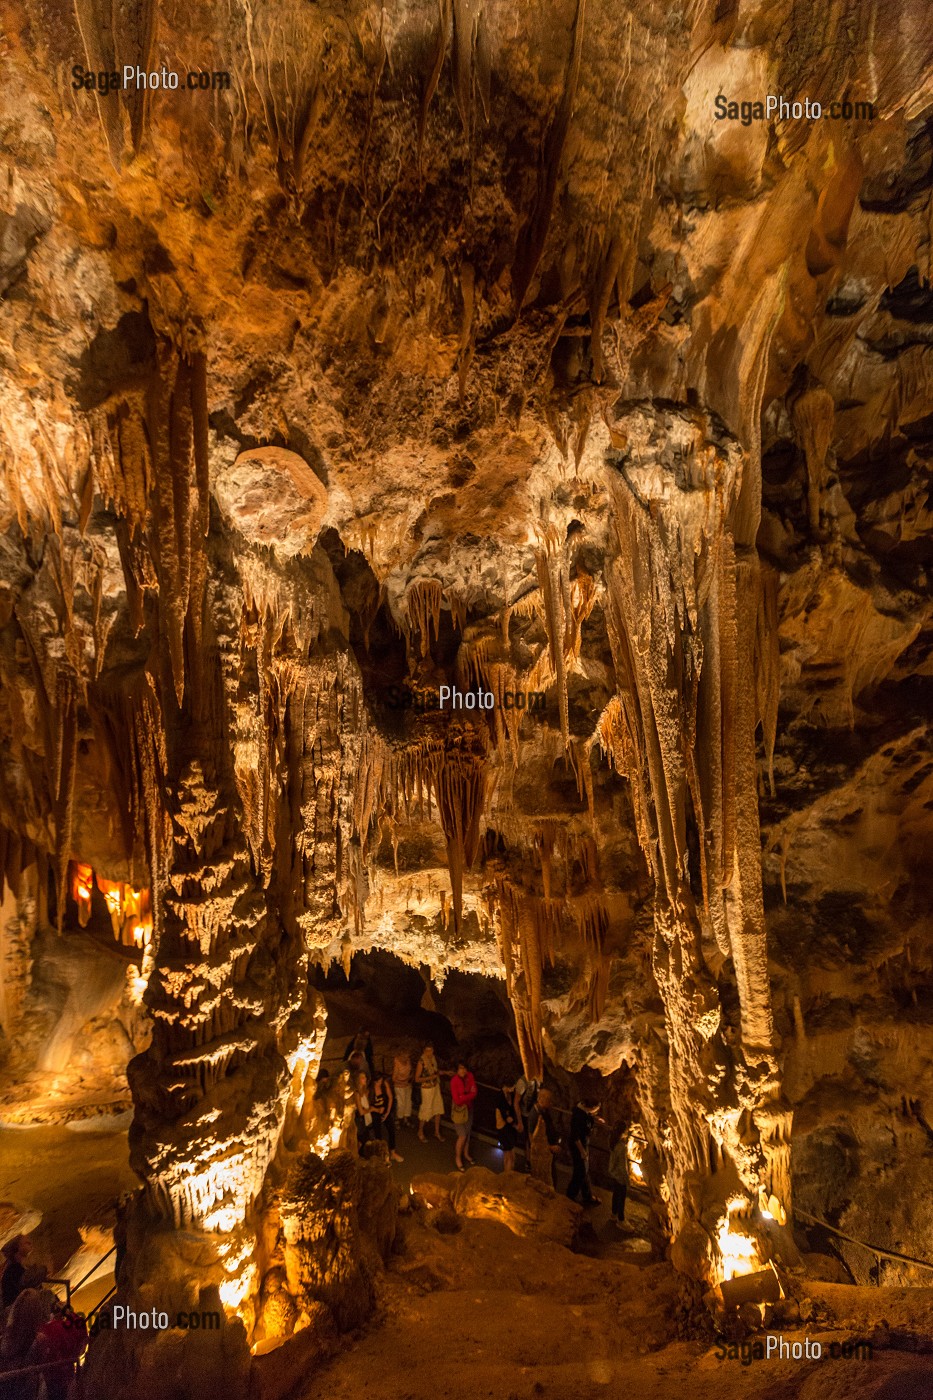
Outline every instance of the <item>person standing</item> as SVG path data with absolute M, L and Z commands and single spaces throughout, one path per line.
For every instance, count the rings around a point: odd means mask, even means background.
M 498 1134 L 498 1144 L 503 1154 L 503 1172 L 513 1171 L 515 1166 L 515 1151 L 518 1141 L 520 1114 L 517 1095 L 514 1084 L 502 1085 L 496 1104 L 496 1126 Z
M 530 1113 L 528 1127 L 529 1140 L 530 1172 L 532 1176 L 550 1186 L 554 1186 L 554 1165 L 560 1146 L 560 1139 L 552 1109 L 553 1097 L 550 1091 L 542 1088 L 538 1094 L 536 1103 Z
M 531 1129 L 530 1124 L 531 1116 L 541 1088 L 540 1082 L 534 1078 L 528 1079 L 523 1073 L 516 1082 L 515 1090 L 520 1112 L 519 1132 L 524 1141 L 524 1149 L 526 1161 L 526 1169 L 530 1170 Z
M 623 1123 L 618 1132 L 609 1160 L 608 1173 L 612 1181 L 612 1194 L 611 1207 L 612 1217 L 619 1226 L 623 1223 L 629 1178 L 628 1155 L 628 1125 Z
M 392 1080 L 396 1106 L 396 1115 L 399 1123 L 410 1127 L 412 1120 L 412 1091 L 413 1067 L 410 1054 L 403 1050 L 396 1053 L 393 1063 Z
M 364 1028 L 360 1028 L 356 1034 L 349 1042 L 344 1053 L 344 1061 L 353 1064 L 352 1056 L 361 1054 L 365 1059 L 370 1077 L 374 1077 L 375 1072 L 373 1043 L 368 1031 Z
M 16 1236 L 3 1246 L 2 1253 L 5 1263 L 0 1281 L 0 1293 L 3 1309 L 8 1309 L 27 1285 L 26 1274 L 26 1263 L 32 1247 L 31 1242 L 24 1233 Z
M 582 1193 L 584 1205 L 592 1206 L 599 1204 L 592 1188 L 589 1171 L 589 1140 L 597 1119 L 599 1103 L 592 1099 L 583 1099 L 572 1111 L 570 1123 L 569 1145 L 572 1165 L 572 1174 L 566 1195 L 575 1202 Z
M 372 1080 L 369 1098 L 373 1116 L 373 1136 L 381 1138 L 384 1132 L 392 1160 L 399 1162 L 404 1161 L 396 1149 L 395 1121 L 393 1116 L 394 1098 L 391 1083 L 384 1070 Z
M 87 1347 L 88 1335 L 86 1323 L 69 1306 L 55 1310 L 47 1323 L 40 1329 L 30 1356 L 39 1364 L 44 1366 L 45 1400 L 67 1400 L 76 1364 Z
M 421 1101 L 419 1109 L 419 1140 L 425 1141 L 425 1126 L 433 1119 L 436 1140 L 442 1140 L 440 1125 L 443 1108 L 443 1100 L 439 1080 L 439 1068 L 435 1057 L 433 1044 L 426 1044 L 416 1067 L 415 1081 L 419 1086 L 421 1093 Z
M 358 1149 L 361 1155 L 365 1144 L 374 1136 L 374 1117 L 370 1097 L 370 1086 L 369 1079 L 365 1072 L 361 1072 L 356 1076 L 355 1101 L 355 1119 L 357 1132 Z
M 8 1314 L 0 1343 L 0 1373 L 29 1367 L 36 1364 L 36 1344 L 40 1330 L 49 1320 L 57 1304 L 56 1296 L 49 1290 L 26 1287 L 19 1293 Z M 4 1381 L 0 1387 L 4 1400 L 37 1400 L 41 1373 L 32 1373 Z
M 469 1151 L 473 1122 L 474 1106 L 478 1091 L 475 1077 L 464 1062 L 459 1061 L 456 1073 L 451 1077 L 452 1118 L 456 1133 L 455 1157 L 457 1170 L 465 1171 L 464 1162 L 474 1163 Z

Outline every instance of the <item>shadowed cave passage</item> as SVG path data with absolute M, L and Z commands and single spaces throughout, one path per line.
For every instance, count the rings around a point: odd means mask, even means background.
M 425 1043 L 433 1044 L 441 1070 L 446 1149 L 431 1166 L 445 1171 L 454 1159 L 449 1081 L 461 1057 L 475 1075 L 480 1089 L 475 1111 L 475 1128 L 489 1143 L 488 1161 L 498 1170 L 502 1156 L 497 1144 L 495 1105 L 501 1086 L 517 1084 L 523 1073 L 514 1018 L 502 980 L 451 970 L 440 988 L 432 984 L 425 969 L 413 969 L 388 952 L 355 955 L 348 975 L 335 966 L 315 979 L 327 1005 L 328 1029 L 321 1065 L 332 1074 L 344 1067 L 346 1051 L 362 1027 L 372 1037 L 375 1069 L 391 1076 L 395 1052 L 409 1053 L 414 1065 Z M 554 1119 L 565 1147 L 556 1163 L 560 1183 L 566 1187 L 570 1161 L 566 1147 L 571 1109 L 580 1098 L 592 1093 L 601 1103 L 601 1118 L 592 1140 L 592 1173 L 595 1184 L 609 1190 L 608 1161 L 618 1126 L 633 1124 L 635 1109 L 634 1082 L 625 1068 L 606 1079 L 587 1069 L 574 1076 L 548 1064 L 543 1081 L 553 1101 Z M 522 1135 L 518 1158 L 522 1170 L 528 1170 L 528 1142 Z M 403 1152 L 414 1146 L 410 1134 L 404 1139 Z M 412 1172 L 408 1166 L 404 1173 L 395 1172 L 407 1182 Z

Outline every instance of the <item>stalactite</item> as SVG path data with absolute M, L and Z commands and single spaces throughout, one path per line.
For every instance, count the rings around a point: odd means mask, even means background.
M 0 1027 L 9 1044 L 14 1044 L 19 1036 L 33 969 L 33 941 L 40 926 L 41 911 L 39 893 L 39 881 L 43 874 L 32 843 L 0 826 Z M 3 887 L 8 883 L 9 892 Z
M 0 823 L 0 902 L 4 898 L 5 888 L 9 889 L 15 898 L 20 898 L 21 880 L 24 871 L 37 862 L 39 854 L 33 842 L 26 837 Z
M 423 659 L 429 652 L 432 631 L 435 641 L 439 634 L 440 614 L 443 602 L 443 593 L 441 585 L 435 580 L 423 580 L 413 584 L 409 590 L 406 598 L 407 616 L 407 627 L 410 636 L 418 636 L 420 643 L 420 654 Z
M 484 114 L 488 120 L 490 96 L 490 65 L 482 0 L 453 0 L 454 24 L 452 60 L 452 72 L 455 96 L 464 130 L 469 135 L 473 124 L 473 93 L 478 90 Z
M 208 527 L 208 480 L 206 426 L 206 364 L 202 354 L 192 360 L 163 344 L 160 348 L 158 369 L 151 380 L 146 417 L 154 483 L 155 531 L 149 542 L 157 569 L 160 626 L 168 644 L 175 695 L 180 709 L 185 694 L 185 624 L 192 626 L 192 645 L 200 642 L 205 565 L 201 546 Z M 199 588 L 192 590 L 192 569 Z
M 486 754 L 476 730 L 451 726 L 434 778 L 440 820 L 447 840 L 448 864 L 451 882 L 454 931 L 459 936 L 462 920 L 463 872 L 473 864 L 479 844 L 479 825 L 484 806 L 486 787 Z
M 566 576 L 554 537 L 547 535 L 543 545 L 535 553 L 538 580 L 544 604 L 550 657 L 556 679 L 561 733 L 566 746 L 569 742 L 569 724 L 566 659 L 567 608 L 567 583 Z
M 604 901 L 597 895 L 588 895 L 576 905 L 574 912 L 578 934 L 586 951 L 588 967 L 587 1007 L 590 1021 L 595 1023 L 601 1019 L 605 1009 L 607 997 L 610 965 L 606 947 L 607 936 L 609 931 L 609 914 Z
M 55 856 L 58 897 L 57 922 L 59 934 L 63 927 L 68 865 L 70 856 L 74 806 L 74 786 L 77 758 L 78 735 L 77 688 L 73 678 L 67 672 L 59 671 L 58 690 L 55 713 L 57 720 L 53 766 L 53 809 L 55 825 Z
M 585 0 L 577 0 L 569 57 L 561 99 L 540 153 L 537 188 L 533 206 L 519 234 L 512 274 L 516 313 L 520 312 L 544 250 L 554 204 L 561 161 L 574 108 L 581 61 L 585 14 Z
M 820 525 L 820 503 L 822 491 L 825 487 L 827 457 L 832 439 L 835 413 L 835 405 L 832 395 L 820 385 L 814 384 L 807 387 L 792 403 L 791 415 L 797 439 L 805 454 L 808 485 L 807 496 L 810 530 L 817 531 Z
M 520 1052 L 525 1072 L 530 1077 L 542 1078 L 544 1063 L 542 1024 L 542 978 L 545 961 L 553 962 L 558 933 L 555 926 L 557 901 L 539 898 L 517 887 L 506 877 L 500 876 L 496 880 L 491 896 L 490 908 L 505 975 L 507 993 L 514 1012 Z
M 438 0 L 438 31 L 431 69 L 426 81 L 420 107 L 417 137 L 417 162 L 419 173 L 422 166 L 423 145 L 430 105 L 437 88 L 449 42 L 452 24 L 452 0 Z
M 775 570 L 763 564 L 760 567 L 760 584 L 756 620 L 755 665 L 757 712 L 761 727 L 771 796 L 775 796 L 774 769 L 774 757 L 780 696 L 780 655 L 778 633 L 778 604 L 779 576 Z
M 462 636 L 466 630 L 468 609 L 467 602 L 461 595 L 454 590 L 447 589 L 446 602 L 451 615 L 452 622 Z
M 205 703 L 202 671 L 203 645 L 203 609 L 201 605 L 206 593 L 208 570 L 206 542 L 210 526 L 209 434 L 207 375 L 207 361 L 204 352 L 197 352 L 192 356 L 190 380 L 191 432 L 196 494 L 195 506 L 191 513 L 190 572 L 190 596 L 192 604 L 189 610 L 191 633 L 191 644 L 188 650 L 188 665 L 192 686 L 202 717 Z

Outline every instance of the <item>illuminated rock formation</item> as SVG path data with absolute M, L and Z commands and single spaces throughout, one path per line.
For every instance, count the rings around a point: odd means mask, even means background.
M 3 1100 L 28 1109 L 36 1063 L 23 1022 L 54 1028 L 51 967 L 123 969 L 126 991 L 67 1003 L 92 1017 L 111 1079 L 130 1071 L 133 1161 L 144 1191 L 129 1213 L 128 1299 L 147 1287 L 145 1259 L 163 1266 L 180 1299 L 211 1288 L 242 1321 L 229 1367 L 293 1329 L 318 1264 L 279 1250 L 274 1196 L 298 1163 L 355 1146 L 343 1085 L 314 1098 L 325 1029 L 313 971 L 373 949 L 399 956 L 439 989 L 451 969 L 501 980 L 526 1072 L 603 1076 L 605 1103 L 640 1118 L 643 1175 L 682 1269 L 707 1282 L 724 1276 L 723 1237 L 739 1260 L 763 1209 L 783 1223 L 797 1205 L 872 1232 L 905 1251 L 914 1201 L 928 1194 L 931 771 L 928 750 L 930 659 L 930 94 L 933 32 L 921 0 L 829 5 L 816 19 L 785 2 L 718 7 L 542 0 L 371 5 L 139 5 L 110 19 L 89 0 L 54 15 L 31 0 L 4 13 L 0 273 L 0 1003 Z M 874 104 L 870 118 L 729 120 L 715 106 L 767 95 Z M 128 64 L 173 64 L 229 77 L 228 84 L 103 92 L 97 76 Z M 119 1371 L 127 1395 L 152 1359 L 128 1346 Z M 318 1238 L 295 1197 L 296 1240 Z M 933 1224 L 923 1214 L 917 1251 L 933 1252 Z

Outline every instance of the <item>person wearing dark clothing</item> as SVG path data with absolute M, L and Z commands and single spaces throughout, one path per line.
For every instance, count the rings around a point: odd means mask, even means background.
M 396 1139 L 395 1122 L 393 1112 L 394 1100 L 391 1082 L 383 1072 L 372 1080 L 369 1095 L 369 1102 L 373 1113 L 372 1136 L 381 1138 L 384 1133 L 392 1160 L 400 1162 L 404 1160 L 396 1151 Z
M 366 1064 L 370 1078 L 375 1077 L 374 1053 L 372 1040 L 367 1030 L 361 1028 L 348 1044 L 343 1057 L 345 1062 L 350 1062 L 353 1054 L 362 1054 L 365 1058 Z M 350 1067 L 357 1069 L 359 1063 L 358 1061 Z
M 560 1138 L 552 1110 L 552 1096 L 549 1090 L 541 1089 L 530 1113 L 528 1122 L 529 1166 L 531 1175 L 553 1187 L 554 1162 L 559 1150 Z
M 520 1114 L 514 1085 L 504 1085 L 496 1102 L 496 1115 L 495 1119 L 498 1136 L 498 1145 L 503 1154 L 503 1171 L 513 1171 L 515 1163 L 515 1150 L 518 1145 Z
M 528 1079 L 523 1075 L 516 1081 L 515 1090 L 520 1113 L 520 1122 L 519 1126 L 520 1134 L 524 1139 L 526 1170 L 530 1170 L 530 1152 L 532 1127 L 531 1118 L 541 1086 L 537 1079 Z
M 31 1243 L 26 1235 L 20 1234 L 3 1246 L 2 1254 L 6 1262 L 0 1282 L 0 1298 L 4 1310 L 8 1309 L 24 1289 L 28 1286 L 26 1260 L 31 1250 Z
M 19 1293 L 8 1314 L 0 1343 L 0 1373 L 19 1370 L 35 1365 L 37 1360 L 36 1351 L 40 1330 L 48 1321 L 57 1305 L 57 1301 L 52 1291 L 26 1287 Z M 39 1392 L 41 1372 L 28 1372 L 24 1375 L 0 1380 L 0 1392 L 5 1400 L 36 1400 Z
M 589 1139 L 595 1125 L 599 1104 L 591 1100 L 584 1100 L 573 1109 L 570 1122 L 569 1144 L 572 1166 L 572 1173 L 566 1196 L 575 1201 L 582 1196 L 584 1205 L 594 1205 L 598 1203 L 592 1188 L 589 1171 Z
M 612 1198 L 611 1209 L 613 1219 L 619 1224 L 623 1224 L 629 1177 L 628 1166 L 628 1126 L 623 1124 L 618 1134 L 610 1156 L 608 1172 L 612 1182 Z

